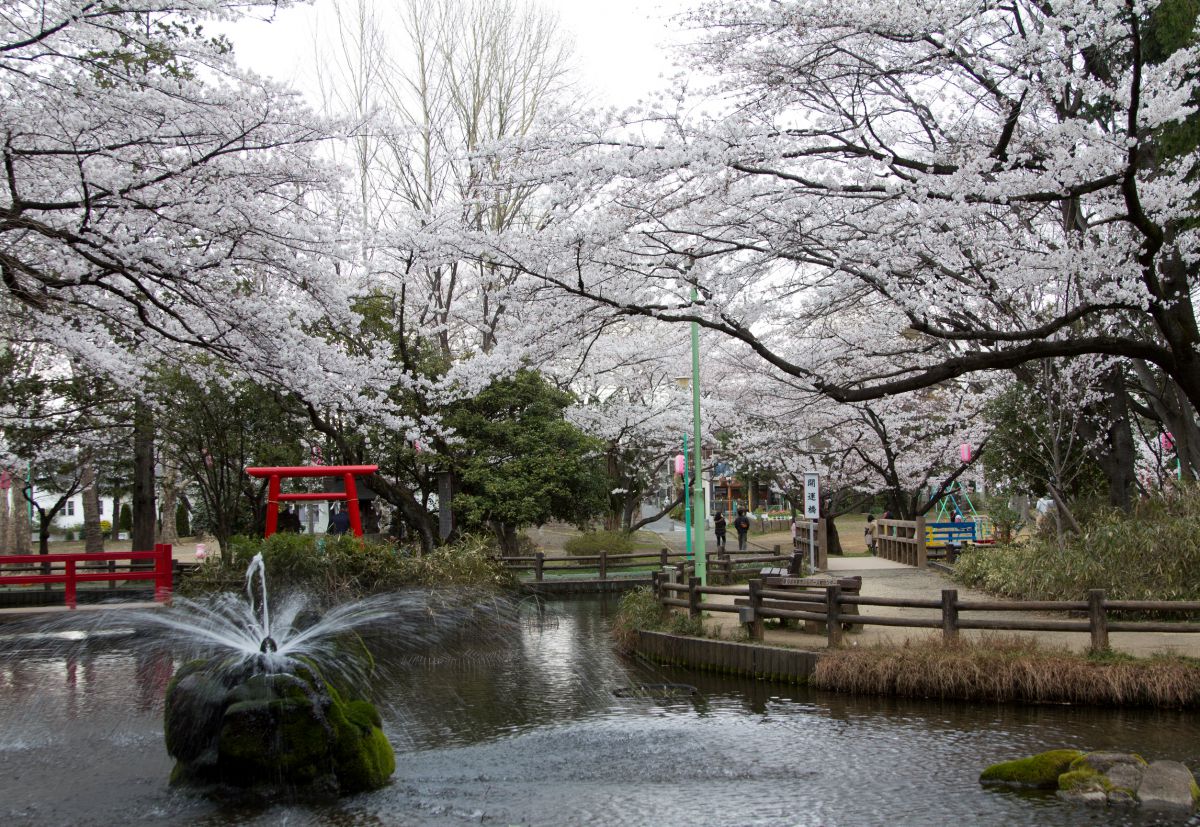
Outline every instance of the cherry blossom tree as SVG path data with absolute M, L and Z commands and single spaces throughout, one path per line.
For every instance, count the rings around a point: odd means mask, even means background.
M 1198 252 L 1195 192 L 1196 142 L 1166 140 L 1194 121 L 1198 56 L 1195 36 L 1164 37 L 1178 3 L 907 3 L 901 8 L 864 0 L 792 0 L 788 2 L 708 3 L 688 18 L 702 33 L 691 55 L 692 65 L 716 76 L 702 107 L 684 92 L 654 109 L 526 142 L 513 149 L 514 173 L 547 185 L 555 221 L 535 232 L 474 238 L 477 254 L 538 277 L 564 295 L 591 301 L 598 312 L 700 324 L 744 344 L 774 369 L 837 401 L 856 404 L 933 387 L 979 371 L 1016 369 L 1043 359 L 1099 355 L 1120 357 L 1142 384 L 1157 389 L 1158 416 L 1182 419 L 1192 433 L 1200 400 L 1200 340 L 1192 297 Z

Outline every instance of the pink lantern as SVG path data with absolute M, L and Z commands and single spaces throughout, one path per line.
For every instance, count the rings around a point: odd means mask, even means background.
M 971 462 L 973 455 L 972 447 L 968 444 L 962 444 L 959 449 L 961 461 L 967 463 Z
M 678 454 L 675 458 L 675 473 L 682 476 L 684 474 L 686 466 L 686 457 L 682 454 Z

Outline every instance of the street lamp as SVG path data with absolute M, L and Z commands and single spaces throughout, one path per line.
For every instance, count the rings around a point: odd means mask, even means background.
M 692 371 L 690 377 L 681 377 L 675 381 L 683 388 L 690 384 L 692 392 L 693 414 L 694 487 L 692 499 L 692 545 L 695 575 L 699 580 L 701 585 L 707 585 L 705 541 L 705 501 L 702 477 L 702 453 L 701 436 L 699 326 L 697 322 L 691 322 L 691 345 Z M 694 287 L 692 293 L 693 302 L 699 297 Z M 684 441 L 686 454 L 687 441 L 686 436 Z

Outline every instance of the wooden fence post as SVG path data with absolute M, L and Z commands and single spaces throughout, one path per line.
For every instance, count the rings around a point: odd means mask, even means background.
M 661 573 L 657 571 L 651 572 L 651 579 L 652 591 L 656 601 L 661 600 L 662 593 L 661 584 Z
M 599 554 L 599 580 L 605 580 L 607 576 L 607 552 L 602 550 Z
M 67 560 L 65 563 L 65 573 L 66 579 L 64 585 L 64 592 L 65 604 L 68 609 L 75 609 L 77 605 L 76 580 L 76 560 Z
M 924 515 L 917 515 L 916 520 L 915 537 L 916 541 L 915 550 L 915 560 L 913 564 L 918 568 L 927 568 L 927 562 L 926 531 L 925 519 Z
M 839 608 L 841 593 L 841 587 L 838 583 L 827 587 L 826 598 L 826 610 L 827 644 L 830 648 L 840 646 L 842 639 L 842 632 Z
M 764 630 L 763 619 L 761 615 L 762 601 L 761 592 L 763 583 L 761 579 L 750 579 L 749 584 L 749 605 L 753 618 L 748 625 L 748 632 L 750 639 L 761 641 L 764 637 Z
M 539 551 L 535 553 L 534 567 L 535 575 L 535 582 L 543 582 L 543 573 L 545 554 Z
M 661 568 L 665 569 L 669 566 L 669 562 L 668 557 L 669 553 L 669 549 L 664 547 L 660 551 L 660 564 Z
M 1100 653 L 1109 649 L 1107 618 L 1105 604 L 1105 591 L 1101 589 L 1093 589 L 1088 591 L 1089 617 L 1089 622 L 1091 637 L 1091 652 Z
M 689 606 L 689 616 L 693 618 L 699 618 L 701 614 L 701 605 L 699 589 L 700 585 L 700 579 L 694 576 L 689 578 L 688 584 L 689 588 L 688 596 Z
M 773 556 L 782 556 L 781 548 L 780 544 L 773 544 Z
M 814 552 L 815 568 L 821 571 L 826 571 L 828 568 L 827 522 L 825 518 L 820 518 L 817 522 L 816 539 L 817 547 Z
M 726 552 L 722 551 L 717 554 L 717 560 L 716 569 L 719 574 L 720 582 L 728 586 L 732 581 L 732 574 L 729 555 Z
M 949 641 L 957 639 L 958 635 L 958 605 L 956 589 L 943 589 L 942 594 L 942 627 L 944 640 Z

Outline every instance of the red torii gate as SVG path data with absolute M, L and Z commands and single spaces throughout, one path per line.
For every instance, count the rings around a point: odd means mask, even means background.
M 378 465 L 346 465 L 339 466 L 255 467 L 246 468 L 246 472 L 251 478 L 268 478 L 268 502 L 264 537 L 271 537 L 277 530 L 279 504 L 282 501 L 346 501 L 348 509 L 351 529 L 356 537 L 363 536 L 355 476 L 378 472 Z M 345 492 L 281 493 L 281 478 L 339 477 L 343 477 Z

